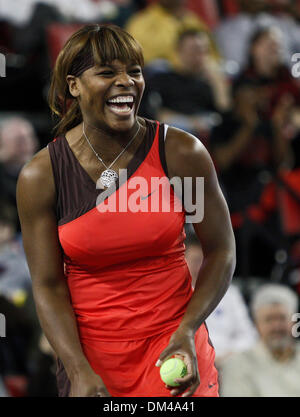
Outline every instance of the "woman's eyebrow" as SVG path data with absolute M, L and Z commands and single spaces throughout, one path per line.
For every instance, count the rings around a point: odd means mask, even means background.
M 111 63 L 102 63 L 100 64 L 96 64 L 95 67 L 95 71 L 98 71 L 104 68 L 118 69 L 118 65 Z M 127 68 L 132 67 L 139 66 L 140 68 L 140 64 L 136 62 L 126 62 L 128 63 L 124 63 L 124 64 Z

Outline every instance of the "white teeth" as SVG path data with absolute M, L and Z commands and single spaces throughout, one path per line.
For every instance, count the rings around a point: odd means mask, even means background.
M 110 106 L 110 107 L 114 112 L 121 113 L 126 113 L 132 110 L 128 105 L 122 107 L 114 106 Z
M 110 100 L 107 101 L 110 103 L 132 103 L 134 101 L 132 96 L 120 96 L 116 97 Z
M 107 104 L 108 103 L 110 108 L 114 113 L 123 114 L 130 114 L 132 110 L 133 112 L 133 107 L 132 105 L 134 101 L 134 97 L 132 96 L 118 96 L 114 98 L 109 100 L 108 100 Z

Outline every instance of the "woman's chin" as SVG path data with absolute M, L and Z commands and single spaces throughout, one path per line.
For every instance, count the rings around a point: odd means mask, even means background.
M 134 125 L 136 122 L 136 115 L 133 113 L 126 117 L 119 117 L 109 118 L 108 122 L 108 126 L 113 130 L 123 131 L 127 131 L 131 129 Z

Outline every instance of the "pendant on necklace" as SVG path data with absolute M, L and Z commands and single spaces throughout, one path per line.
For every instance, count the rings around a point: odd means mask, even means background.
M 111 184 L 115 183 L 118 179 L 118 173 L 111 169 L 107 169 L 103 171 L 100 177 L 100 180 L 103 186 L 106 187 L 110 187 Z

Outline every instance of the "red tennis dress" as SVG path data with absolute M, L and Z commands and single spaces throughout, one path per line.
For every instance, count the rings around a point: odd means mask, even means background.
M 65 137 L 58 137 L 48 145 L 57 192 L 57 213 L 59 238 L 64 254 L 65 274 L 76 319 L 82 348 L 93 370 L 100 375 L 111 395 L 118 397 L 154 397 L 171 396 L 170 391 L 160 379 L 159 368 L 155 366 L 160 354 L 167 346 L 171 336 L 179 326 L 193 293 L 191 278 L 184 255 L 184 230 L 185 214 L 168 179 L 164 150 L 165 126 L 146 119 L 146 135 L 127 168 L 127 181 L 118 183 L 116 190 L 100 202 L 98 198 L 101 192 L 74 155 Z M 204 323 L 196 332 L 195 340 L 201 384 L 193 396 L 218 396 L 218 377 L 214 362 L 215 354 Z M 60 396 L 69 396 L 70 384 L 62 363 L 58 357 L 57 379 Z M 148 210 L 156 198 L 160 204 L 167 195 L 172 209 L 165 212 L 161 207 L 158 211 Z M 162 179 L 162 185 L 154 189 L 150 186 L 152 177 Z M 115 202 L 116 211 L 102 209 L 109 202 Z M 134 202 L 145 208 L 138 211 L 131 208 Z M 124 210 L 124 197 L 128 204 L 129 210 Z M 143 187 L 135 185 L 141 180 Z M 149 185 L 148 191 L 144 185 Z

